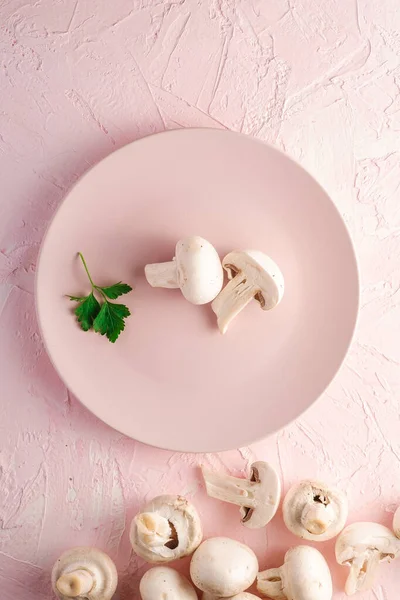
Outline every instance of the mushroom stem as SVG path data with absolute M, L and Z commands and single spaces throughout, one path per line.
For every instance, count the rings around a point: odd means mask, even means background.
M 254 497 L 255 488 L 259 486 L 259 482 L 253 482 L 246 479 L 239 479 L 232 476 L 224 475 L 220 475 L 202 468 L 202 471 L 206 486 L 207 494 L 216 499 L 234 504 L 242 507 L 251 508 L 255 508 L 256 504 Z
M 253 283 L 248 283 L 248 276 L 245 272 L 240 272 L 229 282 L 212 303 L 212 308 L 217 317 L 218 326 L 222 334 L 226 332 L 230 323 L 250 302 L 255 296 L 258 290 L 254 287 Z
M 331 506 L 320 502 L 315 502 L 312 504 L 306 504 L 303 509 L 301 517 L 301 522 L 308 532 L 314 535 L 319 535 L 325 533 L 329 527 L 335 520 L 335 514 Z
M 286 600 L 286 596 L 283 590 L 283 585 L 281 577 L 281 568 L 273 568 L 259 573 L 257 577 L 257 589 L 259 593 L 270 598 L 274 600 Z
M 163 288 L 176 289 L 180 287 L 178 283 L 177 265 L 175 260 L 167 262 L 161 263 L 149 264 L 145 266 L 145 275 L 148 282 L 152 287 L 159 287 Z
M 142 543 L 150 547 L 155 547 L 164 546 L 172 540 L 172 529 L 168 519 L 154 512 L 146 512 L 137 515 L 136 520 L 138 536 Z
M 378 571 L 380 558 L 378 553 L 374 552 L 368 552 L 360 555 L 353 559 L 350 569 L 350 572 L 345 585 L 345 591 L 348 596 L 352 595 L 360 591 L 364 591 L 372 588 L 374 582 Z
M 60 577 L 56 582 L 56 586 L 59 593 L 70 598 L 76 598 L 84 594 L 88 594 L 92 589 L 94 584 L 93 578 L 89 571 L 83 569 L 79 569 L 62 575 Z

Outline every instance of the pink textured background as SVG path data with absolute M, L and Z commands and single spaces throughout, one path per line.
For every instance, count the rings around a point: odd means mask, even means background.
M 131 555 L 126 527 L 139 505 L 154 494 L 176 491 L 194 498 L 203 516 L 206 535 L 228 534 L 248 542 L 257 551 L 262 567 L 279 565 L 286 548 L 297 540 L 285 532 L 279 515 L 266 530 L 251 532 L 239 526 L 237 510 L 206 499 L 196 467 L 201 462 L 240 474 L 254 458 L 267 459 L 280 470 L 285 488 L 300 477 L 318 477 L 331 480 L 348 491 L 352 518 L 375 519 L 389 526 L 394 508 L 400 501 L 400 427 L 398 406 L 400 351 L 400 222 L 399 213 L 400 151 L 400 13 L 397 0 L 172 0 L 168 2 L 153 0 L 2 0 L 0 10 L 0 176 L 0 595 L 3 600 L 49 600 L 52 596 L 48 583 L 50 567 L 60 551 L 74 544 L 93 544 L 107 550 L 116 561 L 121 575 L 118 597 L 123 600 L 135 599 L 143 564 Z M 261 444 L 220 455 L 184 456 L 148 448 L 123 437 L 98 421 L 72 399 L 52 369 L 41 342 L 34 314 L 33 286 L 37 251 L 48 221 L 70 185 L 94 163 L 127 142 L 163 129 L 188 126 L 228 127 L 273 143 L 300 161 L 327 189 L 348 223 L 358 250 L 362 279 L 361 313 L 356 338 L 342 371 L 319 403 L 294 424 Z M 398 597 L 398 571 L 394 565 L 384 568 L 374 590 L 361 596 L 366 600 L 388 600 Z M 336 600 L 343 598 L 344 570 L 333 567 Z M 326 554 L 333 566 L 333 543 L 327 543 Z

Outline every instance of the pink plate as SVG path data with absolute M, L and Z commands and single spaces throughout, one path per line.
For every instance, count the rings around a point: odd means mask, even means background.
M 52 222 L 42 246 L 37 277 L 37 307 L 42 334 L 51 359 L 66 385 L 86 407 L 115 429 L 143 442 L 167 449 L 185 451 L 218 451 L 246 445 L 275 431 L 297 417 L 320 396 L 337 371 L 347 351 L 356 322 L 359 289 L 356 259 L 348 232 L 334 204 L 310 175 L 279 151 L 247 137 L 226 131 L 187 129 L 155 135 L 128 145 L 109 156 L 84 176 L 70 192 Z M 201 235 L 214 244 L 222 257 L 231 249 L 260 249 L 272 257 L 281 268 L 285 278 L 285 295 L 279 307 L 264 313 L 255 300 L 237 317 L 224 337 L 219 332 L 210 305 L 194 306 L 187 302 L 178 290 L 152 289 L 143 277 L 144 264 L 171 260 L 177 240 L 191 234 Z M 81 295 L 89 292 L 87 279 L 76 252 L 83 252 L 95 282 L 105 285 L 121 280 L 131 284 L 136 290 L 122 299 L 132 310 L 125 330 L 114 345 L 94 332 L 83 332 L 77 325 L 65 294 Z

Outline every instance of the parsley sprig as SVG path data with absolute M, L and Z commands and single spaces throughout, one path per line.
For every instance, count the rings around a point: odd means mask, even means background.
M 129 308 L 123 304 L 114 303 L 109 301 L 119 297 L 132 291 L 132 287 L 124 283 L 120 282 L 110 286 L 102 287 L 95 284 L 91 276 L 82 253 L 78 253 L 84 267 L 91 285 L 91 292 L 86 296 L 66 296 L 72 301 L 79 302 L 74 312 L 81 327 L 85 331 L 92 329 L 96 332 L 106 336 L 110 342 L 114 343 L 125 328 L 125 319 L 131 315 Z M 97 297 L 103 302 L 100 304 Z

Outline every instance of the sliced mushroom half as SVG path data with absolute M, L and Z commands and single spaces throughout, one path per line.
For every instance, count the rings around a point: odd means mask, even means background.
M 367 522 L 357 522 L 345 528 L 336 541 L 335 551 L 337 562 L 341 565 L 350 566 L 350 573 L 346 582 L 345 591 L 348 596 L 360 591 L 371 589 L 377 576 L 380 562 L 393 560 L 400 555 L 400 542 L 390 529 L 380 524 Z
M 134 551 L 145 560 L 151 563 L 165 563 L 192 554 L 202 541 L 202 530 L 200 518 L 194 506 L 182 496 L 165 495 L 154 498 L 150 503 L 146 505 L 140 513 L 134 517 L 131 525 L 130 538 Z
M 274 517 L 280 501 L 281 487 L 279 478 L 275 470 L 266 462 L 260 461 L 251 465 L 251 474 L 249 479 L 243 479 L 215 473 L 202 467 L 202 471 L 208 495 L 216 499 L 238 505 L 240 509 L 243 524 L 249 528 L 262 528 Z
M 283 518 L 288 529 L 300 538 L 312 541 L 326 541 L 336 536 L 344 528 L 348 514 L 348 503 L 345 494 L 339 490 L 324 483 L 306 480 L 292 486 L 286 494 L 283 504 Z
M 222 334 L 226 332 L 230 323 L 253 299 L 257 300 L 263 310 L 269 310 L 275 307 L 281 301 L 284 291 L 284 278 L 278 266 L 269 256 L 257 250 L 231 251 L 223 260 L 222 264 L 230 280 L 212 303 L 212 309 L 216 315 L 219 328 Z
M 307 546 L 299 546 L 289 550 L 285 555 L 283 567 L 271 569 L 259 573 L 257 579 L 257 588 L 261 595 L 277 600 L 332 600 L 332 581 L 329 568 L 322 554 L 314 548 Z

